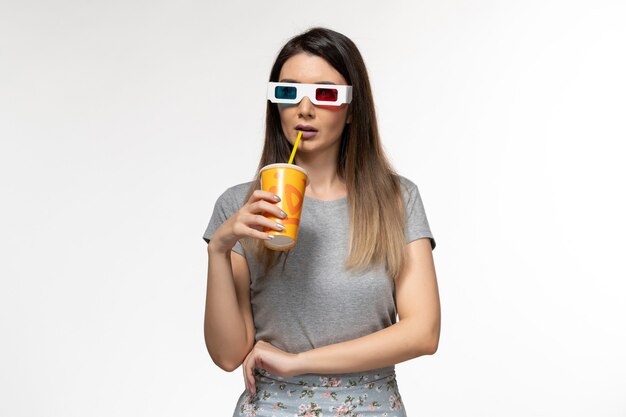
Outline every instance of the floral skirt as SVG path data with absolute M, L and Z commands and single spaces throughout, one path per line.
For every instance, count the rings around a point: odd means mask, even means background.
M 233 417 L 335 417 L 343 416 L 358 417 L 407 417 L 398 388 L 394 368 L 383 368 L 383 369 L 359 373 L 328 375 L 309 374 L 286 378 L 275 376 L 262 369 L 255 369 L 256 392 L 253 394 L 245 390 L 239 398 Z

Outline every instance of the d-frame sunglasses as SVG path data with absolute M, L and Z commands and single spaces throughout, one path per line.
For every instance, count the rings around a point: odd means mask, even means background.
M 308 84 L 280 82 L 268 82 L 267 98 L 273 103 L 292 104 L 296 104 L 300 102 L 304 96 L 307 96 L 312 103 L 316 105 L 335 106 L 339 106 L 345 103 L 350 103 L 352 99 L 352 86 L 345 85 L 323 84 Z

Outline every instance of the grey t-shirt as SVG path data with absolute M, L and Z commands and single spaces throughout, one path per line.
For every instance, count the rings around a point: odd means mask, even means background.
M 264 340 L 285 351 L 296 353 L 357 338 L 385 328 L 396 322 L 394 283 L 382 267 L 372 267 L 364 272 L 357 273 L 346 270 L 343 265 L 348 253 L 349 217 L 347 197 L 330 201 L 318 200 L 305 195 L 298 235 L 297 245 L 289 253 L 284 268 L 282 260 L 265 275 L 263 266 L 238 243 L 232 249 L 246 258 L 250 272 L 250 294 L 257 340 Z M 433 250 L 435 243 L 417 186 L 405 177 L 400 177 L 407 215 L 405 233 L 407 243 L 420 238 L 429 238 Z M 207 243 L 221 224 L 242 207 L 251 182 L 231 186 L 217 199 L 213 213 L 203 237 Z

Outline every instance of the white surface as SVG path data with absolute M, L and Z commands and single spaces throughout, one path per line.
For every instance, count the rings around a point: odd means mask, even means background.
M 206 247 L 201 238 L 218 195 L 228 186 L 251 179 L 261 152 L 267 77 L 277 50 L 288 38 L 313 25 L 324 25 L 351 36 L 361 50 L 370 71 L 384 144 L 397 170 L 418 184 L 438 244 L 435 255 L 443 309 L 442 336 L 437 354 L 398 365 L 399 384 L 409 416 L 626 416 L 623 379 L 626 374 L 624 231 L 625 56 L 624 51 L 626 5 L 619 1 L 437 1 L 253 2 L 131 1 L 96 2 L 4 1 L 0 7 L 0 185 L 2 189 L 0 287 L 0 416 L 230 416 L 243 386 L 240 370 L 227 374 L 213 365 L 205 349 L 202 330 L 206 274 Z

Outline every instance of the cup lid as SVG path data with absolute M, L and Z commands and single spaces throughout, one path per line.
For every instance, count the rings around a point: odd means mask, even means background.
M 294 164 L 282 163 L 275 163 L 267 165 L 260 169 L 259 174 L 265 170 L 275 168 L 282 168 L 295 169 L 305 174 L 306 178 L 306 184 L 308 185 L 310 181 L 309 180 L 307 171 L 303 168 L 299 166 Z

